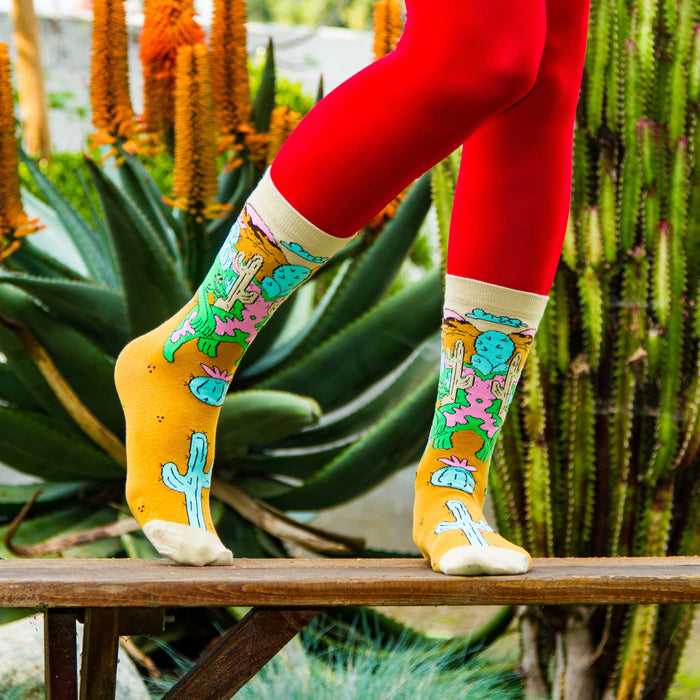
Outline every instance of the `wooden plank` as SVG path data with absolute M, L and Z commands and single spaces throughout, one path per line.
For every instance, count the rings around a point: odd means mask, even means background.
M 700 557 L 581 559 L 536 559 L 530 572 L 519 576 L 453 577 L 435 573 L 420 559 L 295 559 L 238 559 L 230 567 L 181 567 L 165 560 L 15 559 L 0 561 L 0 607 L 124 607 L 217 606 L 321 607 L 343 605 L 439 605 L 615 603 L 700 602 Z
M 234 627 L 182 678 L 163 696 L 163 700 L 189 700 L 196 697 L 217 700 L 230 698 L 247 682 L 314 617 L 317 611 L 310 609 L 264 609 L 254 608 Z
M 114 698 L 116 689 L 116 670 L 118 658 L 119 616 L 120 610 L 116 608 L 87 608 L 85 615 L 85 623 L 83 639 L 80 688 L 79 700 L 109 700 Z
M 76 700 L 78 696 L 77 671 L 76 626 L 76 612 L 71 610 L 51 609 L 44 613 L 44 650 L 45 672 L 45 696 L 47 700 Z

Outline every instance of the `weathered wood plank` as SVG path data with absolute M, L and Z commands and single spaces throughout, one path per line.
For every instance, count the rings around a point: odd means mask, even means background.
M 317 611 L 312 609 L 253 609 L 234 627 L 182 678 L 164 695 L 162 700 L 188 700 L 195 697 L 217 700 L 230 698 L 246 683 L 314 617 Z
M 44 651 L 45 673 L 45 695 L 47 700 L 76 700 L 78 696 L 77 668 L 76 629 L 76 610 L 48 609 L 44 616 Z
M 673 557 L 665 558 L 575 559 L 536 559 L 530 572 L 520 576 L 450 577 L 435 573 L 420 559 L 300 559 L 294 560 L 238 559 L 232 566 L 195 568 L 178 566 L 164 560 L 66 560 L 0 560 L 0 607 L 124 607 L 219 606 L 322 607 L 340 605 L 439 605 L 526 604 L 700 602 L 700 557 Z
M 79 700 L 108 700 L 115 697 L 116 683 L 116 671 L 118 656 L 119 609 L 115 608 L 89 608 L 85 614 L 85 623 L 83 639 L 80 686 Z

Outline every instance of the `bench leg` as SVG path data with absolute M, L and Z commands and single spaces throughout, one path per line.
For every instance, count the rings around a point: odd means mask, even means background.
M 210 700 L 227 700 L 247 682 L 287 643 L 312 620 L 318 611 L 314 609 L 298 608 L 294 609 L 254 608 L 236 625 L 183 677 L 163 696 L 163 700 L 190 700 L 195 697 Z
M 44 649 L 45 671 L 45 696 L 47 700 L 76 700 L 78 696 L 77 670 L 76 631 L 76 619 L 77 611 L 54 609 L 47 609 L 44 614 Z
M 85 615 L 85 623 L 82 652 L 80 692 L 79 700 L 111 700 L 115 697 L 116 683 L 116 670 L 118 658 L 119 626 L 119 608 L 87 608 Z

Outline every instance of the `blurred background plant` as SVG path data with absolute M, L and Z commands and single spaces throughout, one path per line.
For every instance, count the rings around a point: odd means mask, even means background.
M 291 643 L 236 695 L 243 700 L 275 700 L 283 695 L 291 700 L 334 697 L 340 700 L 355 700 L 362 698 L 441 700 L 446 697 L 459 698 L 467 697 L 471 700 L 517 700 L 522 697 L 521 682 L 510 661 L 494 654 L 456 665 L 434 644 L 400 637 L 382 644 L 372 639 L 358 646 L 346 646 L 327 649 L 320 655 L 309 653 L 307 646 L 298 639 Z M 364 637 L 363 627 L 370 621 L 364 615 L 359 617 L 355 628 L 347 632 L 350 641 L 356 636 Z M 180 674 L 186 672 L 192 664 L 189 660 L 173 654 Z M 169 677 L 153 682 L 153 688 L 159 692 L 167 690 L 172 682 Z M 313 622 L 306 635 L 320 637 L 324 622 Z

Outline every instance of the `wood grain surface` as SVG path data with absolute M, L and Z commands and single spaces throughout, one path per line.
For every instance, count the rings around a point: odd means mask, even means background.
M 23 607 L 42 608 L 65 607 L 239 606 L 316 607 L 343 605 L 442 605 L 612 603 L 700 602 L 700 557 L 673 557 L 665 558 L 575 559 L 536 559 L 529 573 L 516 576 L 456 577 L 435 573 L 421 559 L 237 559 L 231 567 L 182 567 L 165 560 L 95 559 L 6 559 L 0 561 L 0 607 Z

